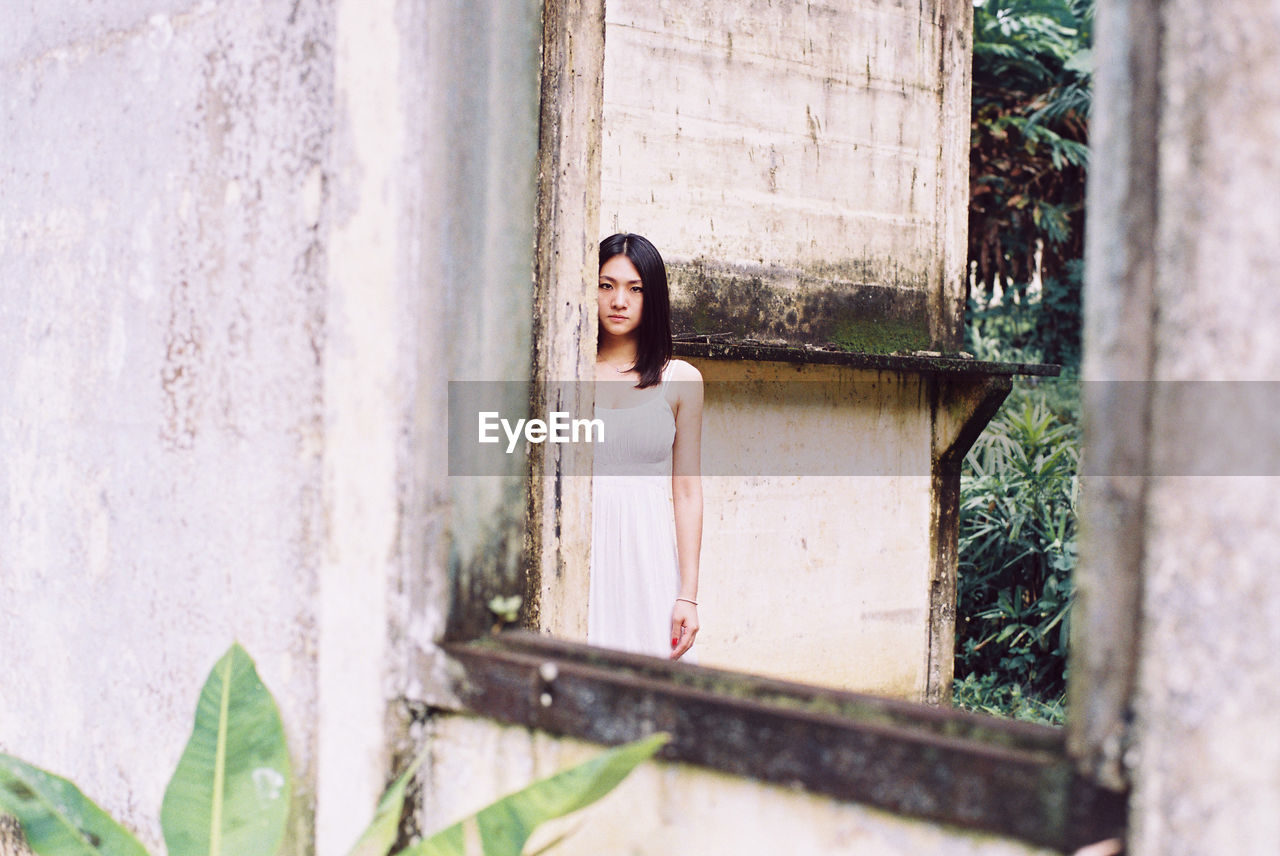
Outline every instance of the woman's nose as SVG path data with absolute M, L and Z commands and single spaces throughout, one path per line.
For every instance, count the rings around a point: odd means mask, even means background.
M 612 304 L 614 308 L 625 308 L 628 301 L 628 295 L 624 289 L 615 289 L 613 293 Z

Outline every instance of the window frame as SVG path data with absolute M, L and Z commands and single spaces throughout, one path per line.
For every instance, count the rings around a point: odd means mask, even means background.
M 876 807 L 927 821 L 990 832 L 1065 851 L 1124 832 L 1128 795 L 1114 785 L 1104 788 L 1079 762 L 1097 741 L 1073 748 L 1067 743 L 1080 732 L 1002 720 L 936 706 L 897 701 L 626 654 L 520 631 L 497 633 L 489 598 L 523 589 L 526 620 L 585 638 L 585 605 L 553 603 L 543 582 L 560 585 L 587 567 L 573 555 L 573 539 L 583 539 L 582 491 L 565 489 L 558 449 L 547 443 L 533 451 L 522 485 L 506 485 L 496 519 L 484 517 L 485 535 L 459 560 L 450 559 L 451 596 L 442 649 L 456 668 L 444 670 L 453 699 L 441 705 L 541 731 L 610 744 L 666 729 L 673 737 L 660 757 Z M 544 0 L 538 158 L 537 235 L 532 255 L 534 269 L 532 379 L 588 377 L 594 352 L 594 321 L 587 313 L 552 311 L 551 307 L 588 305 L 595 278 L 595 237 L 600 231 L 600 132 L 603 97 L 604 11 L 601 1 Z M 848 354 L 885 368 L 925 371 L 942 388 L 966 371 L 939 361 L 911 367 L 900 358 Z M 550 385 L 533 383 L 529 405 L 536 411 L 551 409 L 539 398 Z M 987 383 L 983 408 L 997 406 L 1006 389 Z M 711 341 L 680 346 L 685 355 L 728 347 Z M 1088 675 L 1073 675 L 1072 700 L 1087 692 Z M 454 510 L 478 526 L 481 504 Z M 957 454 L 938 458 L 946 468 L 958 468 Z

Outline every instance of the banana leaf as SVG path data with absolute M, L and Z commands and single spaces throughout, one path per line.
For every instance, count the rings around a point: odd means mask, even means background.
M 161 813 L 161 822 L 169 856 L 275 856 L 283 838 L 291 802 L 292 776 L 283 727 L 276 704 L 258 676 L 253 661 L 239 644 L 234 644 L 211 670 L 199 699 L 192 734 L 165 793 Z
M 30 848 L 40 856 L 146 856 L 147 851 L 136 839 L 69 781 L 28 764 L 12 756 L 0 753 L 0 813 L 11 815 L 18 820 Z

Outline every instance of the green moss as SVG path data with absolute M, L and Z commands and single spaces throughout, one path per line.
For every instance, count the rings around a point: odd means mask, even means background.
M 918 326 L 899 321 L 852 318 L 846 318 L 837 323 L 832 333 L 832 341 L 843 350 L 854 352 L 889 354 L 900 351 L 925 350 L 929 345 L 927 331 Z

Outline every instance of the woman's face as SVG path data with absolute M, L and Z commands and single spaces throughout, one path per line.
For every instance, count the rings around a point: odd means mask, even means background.
M 643 285 L 639 273 L 633 263 L 622 253 L 607 260 L 599 272 L 598 307 L 599 322 L 604 331 L 615 336 L 627 336 L 638 330 L 642 316 L 643 302 Z

